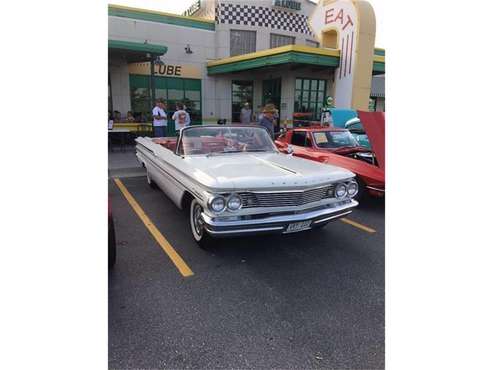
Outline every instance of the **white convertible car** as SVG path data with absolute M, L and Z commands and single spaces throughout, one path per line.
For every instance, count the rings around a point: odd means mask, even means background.
M 353 173 L 344 169 L 280 153 L 268 133 L 263 127 L 252 125 L 236 125 L 232 126 L 193 126 L 183 129 L 178 138 L 155 138 L 137 137 L 136 156 L 147 170 L 147 181 L 152 186 L 157 185 L 179 208 L 188 211 L 191 231 L 195 240 L 200 246 L 205 247 L 211 243 L 211 237 L 237 236 L 265 233 L 292 233 L 323 226 L 330 221 L 349 214 L 358 203 L 352 198 L 358 193 L 358 186 Z

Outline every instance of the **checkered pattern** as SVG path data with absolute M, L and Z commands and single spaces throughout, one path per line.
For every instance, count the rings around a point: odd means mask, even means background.
M 260 6 L 251 5 L 231 4 L 220 3 L 216 6 L 215 23 L 238 25 L 244 25 L 260 27 L 266 27 L 274 29 L 313 35 L 308 24 L 308 17 L 304 15 L 284 11 Z

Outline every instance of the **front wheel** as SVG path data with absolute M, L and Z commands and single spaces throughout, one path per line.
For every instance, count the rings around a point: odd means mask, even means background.
M 194 238 L 196 242 L 201 248 L 206 249 L 212 246 L 212 239 L 205 229 L 203 221 L 201 215 L 203 209 L 199 202 L 195 199 L 193 199 L 190 205 L 190 227 Z

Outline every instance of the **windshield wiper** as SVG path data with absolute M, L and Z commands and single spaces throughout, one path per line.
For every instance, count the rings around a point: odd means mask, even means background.
M 270 150 L 265 149 L 252 149 L 250 150 L 246 150 L 246 152 L 266 152 Z

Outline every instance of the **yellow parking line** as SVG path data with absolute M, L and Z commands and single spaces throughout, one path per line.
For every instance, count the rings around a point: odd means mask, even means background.
M 114 180 L 116 184 L 133 209 L 156 240 L 161 247 L 172 261 L 181 274 L 186 278 L 195 274 L 192 271 L 181 257 L 156 227 L 140 206 L 121 181 L 120 179 L 116 178 Z
M 355 227 L 365 231 L 369 233 L 375 233 L 376 231 L 376 230 L 351 220 L 346 218 L 341 218 L 340 220 Z

